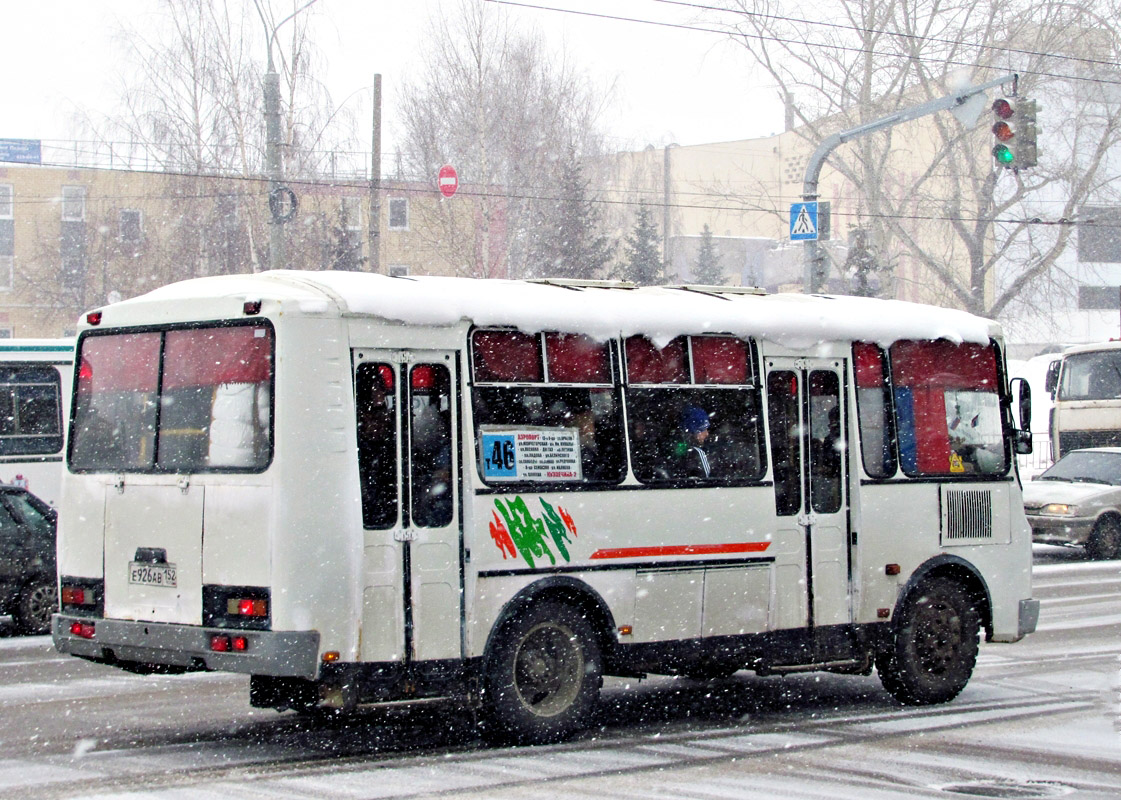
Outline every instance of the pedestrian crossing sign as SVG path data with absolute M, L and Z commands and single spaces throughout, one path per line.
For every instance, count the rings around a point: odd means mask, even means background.
M 790 211 L 790 240 L 795 241 L 818 240 L 818 202 L 801 202 L 791 204 Z

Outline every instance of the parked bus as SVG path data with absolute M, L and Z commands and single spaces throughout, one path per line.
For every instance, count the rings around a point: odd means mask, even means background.
M 65 423 L 67 418 L 73 378 L 74 339 L 8 339 L 0 341 L 0 483 L 21 486 L 51 506 L 55 506 L 58 500 L 62 471 Z
M 1014 642 L 1035 629 L 1039 603 L 1031 598 L 1031 545 L 1013 455 L 1031 436 L 1018 428 L 998 325 L 963 313 L 892 301 L 789 295 L 717 287 L 635 288 L 591 283 L 488 281 L 325 272 L 279 271 L 191 280 L 89 313 L 82 319 L 59 536 L 61 604 L 52 633 L 61 652 L 137 671 L 221 670 L 249 674 L 252 705 L 296 710 L 442 697 L 477 702 L 486 734 L 498 739 L 540 743 L 569 736 L 587 722 L 605 675 L 673 674 L 708 681 L 746 668 L 762 675 L 813 670 L 879 675 L 888 692 L 909 705 L 948 702 L 964 688 L 975 665 L 981 629 L 988 641 Z M 1019 417 L 1031 418 L 1025 387 Z
M 1065 350 L 1061 358 L 1051 362 L 1046 379 L 1046 387 L 1053 400 L 1050 422 L 1052 458 L 1056 461 L 1069 451 L 1088 447 L 1121 446 L 1121 340 L 1072 347 Z

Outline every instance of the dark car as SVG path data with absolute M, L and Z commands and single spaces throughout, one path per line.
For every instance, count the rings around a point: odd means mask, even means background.
M 11 615 L 18 631 L 28 634 L 49 633 L 52 613 L 58 610 L 56 576 L 56 511 L 40 499 L 20 487 L 0 485 L 0 611 Z
M 1026 483 L 1023 492 L 1025 511 L 1033 532 L 1033 540 L 1038 543 L 1066 545 L 1084 545 L 1089 556 L 1095 559 L 1121 558 L 1121 448 L 1109 447 L 1075 450 L 1068 453 L 1033 481 Z

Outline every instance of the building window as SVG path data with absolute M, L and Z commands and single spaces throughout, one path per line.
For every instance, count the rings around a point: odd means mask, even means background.
M 141 241 L 142 237 L 142 218 L 141 211 L 136 209 L 124 209 L 119 212 L 119 234 L 122 242 L 131 243 L 137 243 Z
M 388 224 L 389 230 L 408 230 L 409 226 L 409 211 L 407 198 L 398 197 L 396 198 L 389 198 Z
M 388 275 L 392 277 L 405 277 L 409 275 L 409 267 L 406 265 L 390 265 L 388 269 Z
M 13 187 L 9 184 L 0 184 L 0 219 L 5 219 L 9 220 L 13 219 Z
M 13 329 L 10 327 L 0 327 L 0 339 L 9 339 L 13 338 Z M 69 335 L 73 335 L 72 333 Z
M 1121 305 L 1121 286 L 1084 286 L 1079 286 L 1078 306 L 1079 310 L 1117 310 Z
M 14 275 L 14 256 L 10 255 L 0 255 L 0 291 L 11 289 L 13 285 Z
M 62 220 L 67 221 L 83 221 L 85 217 L 86 188 L 81 186 L 62 186 Z
M 1121 207 L 1085 206 L 1079 212 L 1077 226 L 1077 257 L 1080 262 L 1121 263 Z

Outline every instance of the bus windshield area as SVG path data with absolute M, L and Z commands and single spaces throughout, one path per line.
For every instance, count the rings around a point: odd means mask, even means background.
M 1106 351 L 1072 354 L 1065 357 L 1061 382 L 1058 394 L 1058 400 L 1112 400 L 1121 399 L 1121 350 L 1108 350 Z
M 263 470 L 271 458 L 271 399 L 273 334 L 270 326 L 250 325 L 193 328 L 139 333 L 86 335 L 79 344 L 79 363 L 69 457 L 70 468 L 79 471 L 152 471 L 193 472 L 217 469 Z

